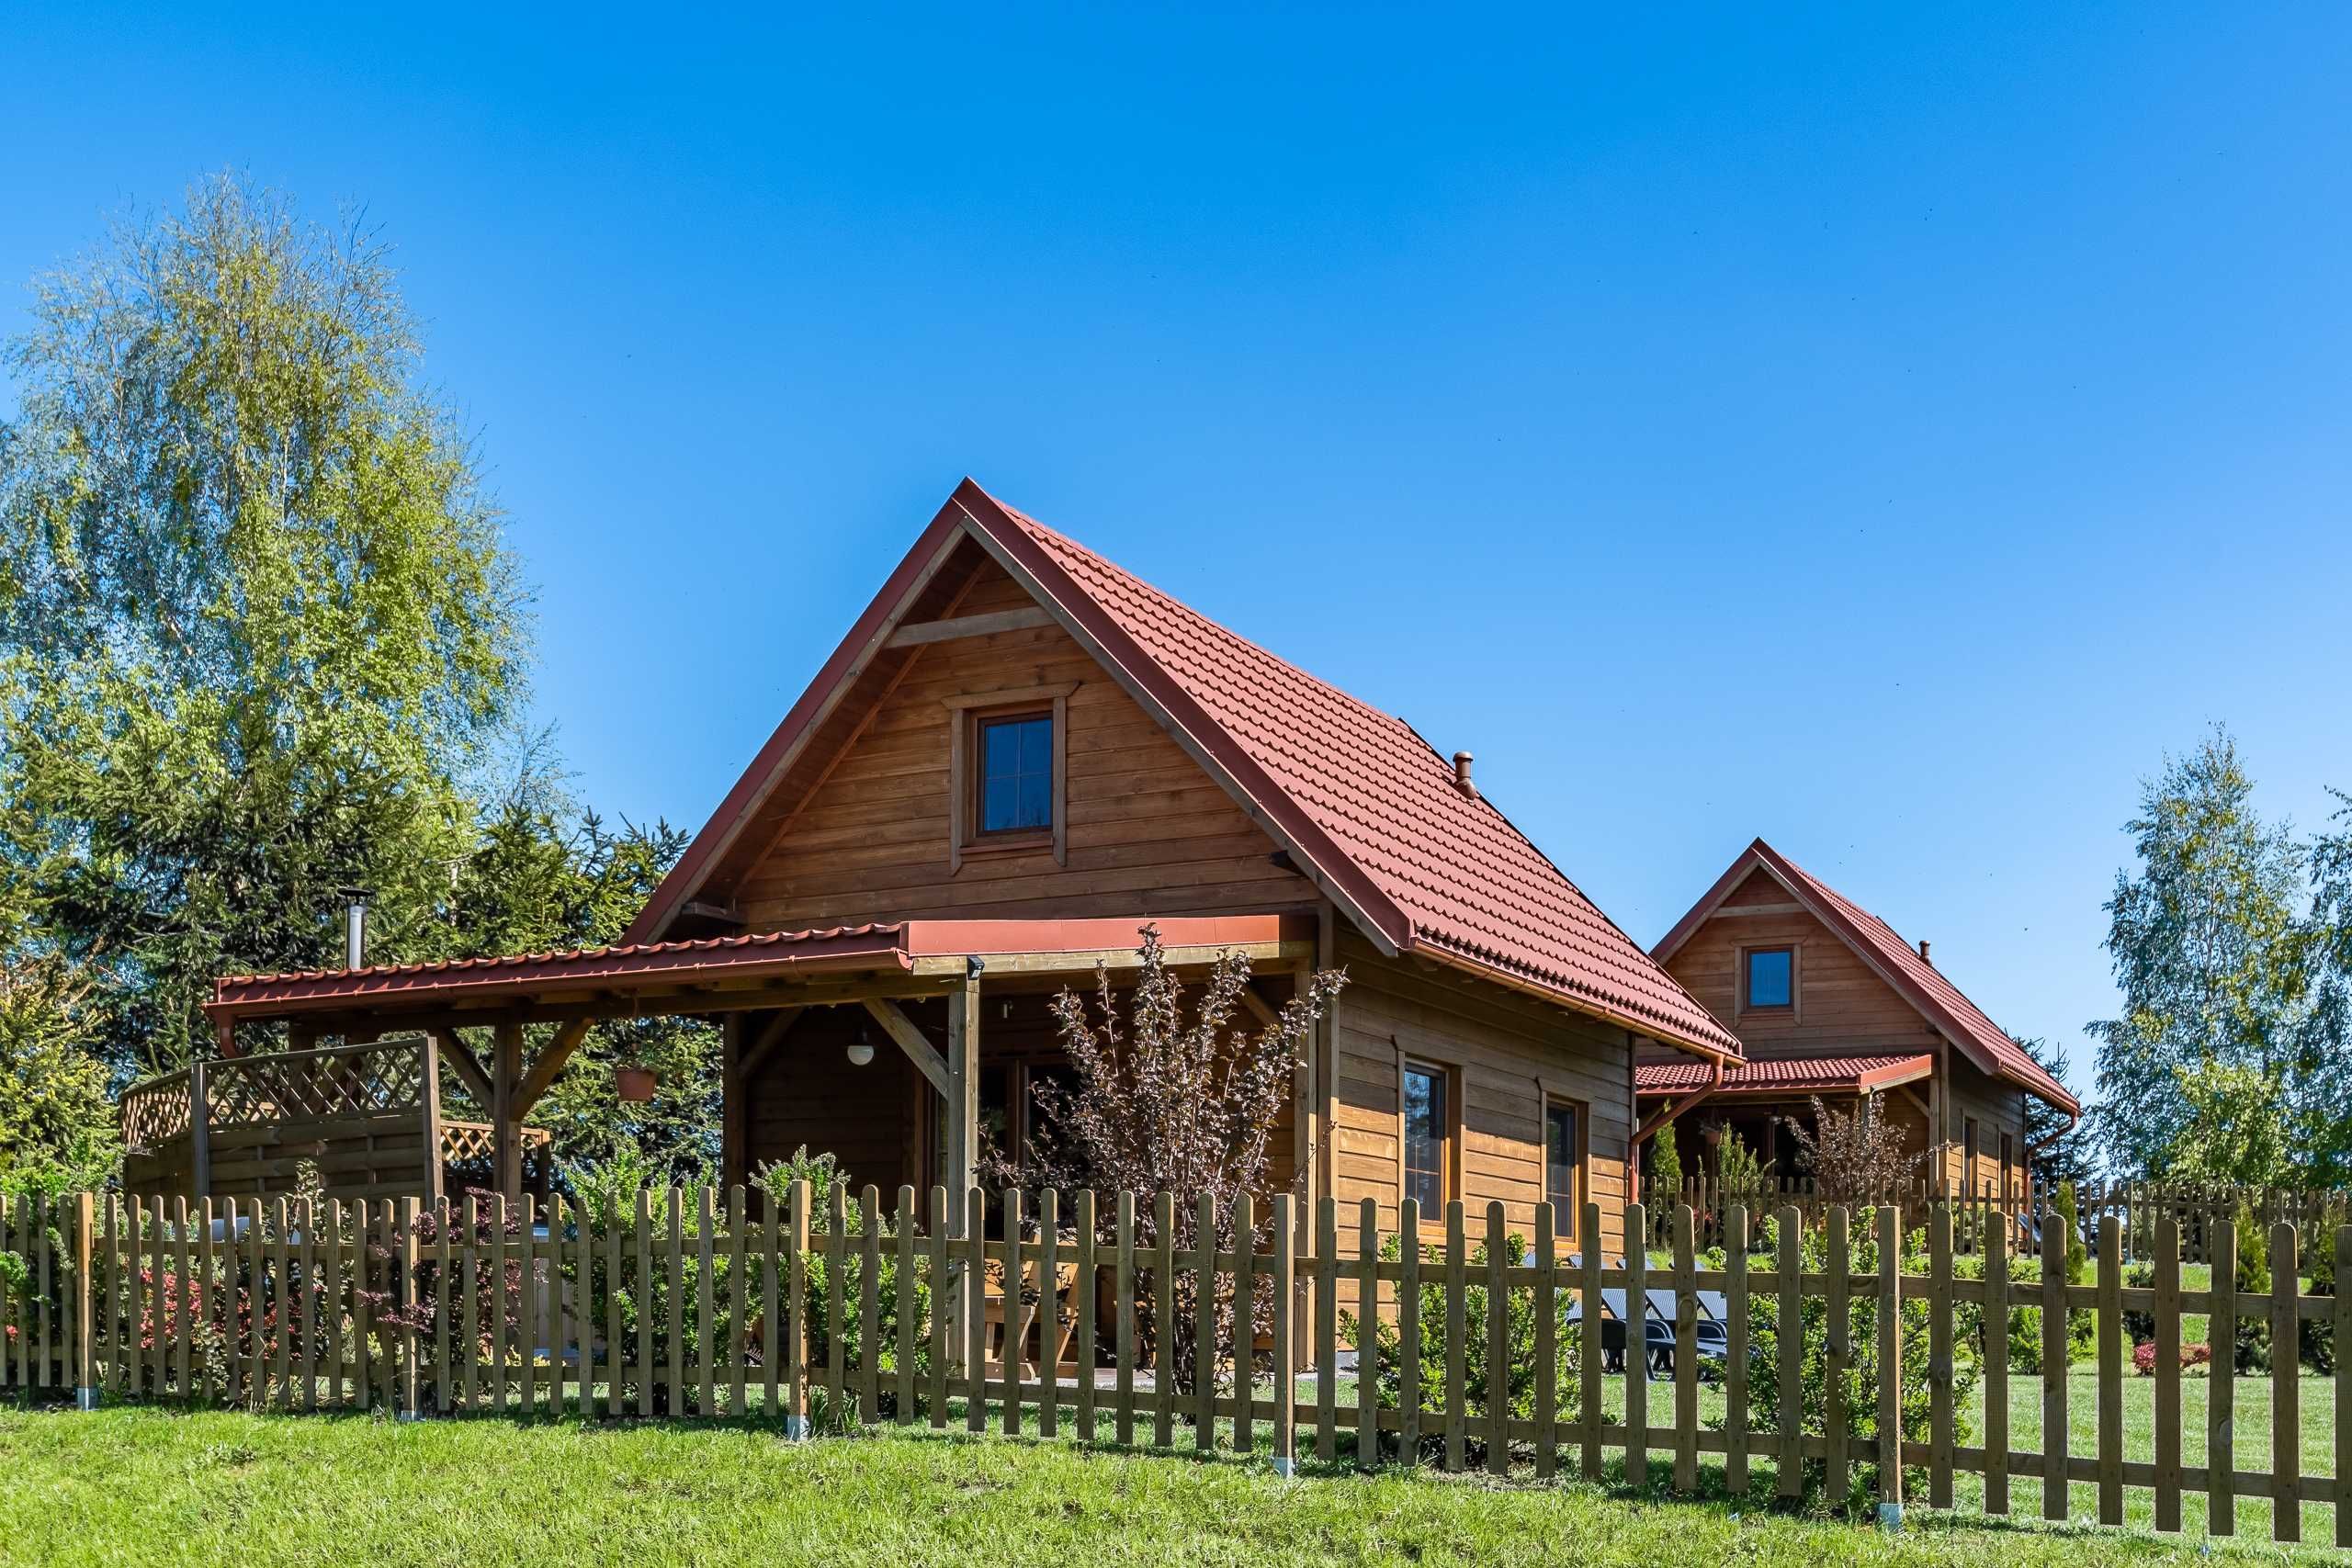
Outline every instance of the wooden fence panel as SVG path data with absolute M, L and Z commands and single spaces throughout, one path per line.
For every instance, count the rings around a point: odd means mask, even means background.
M 1425 1246 L 1418 1206 L 1400 1203 L 1397 1256 L 1381 1257 L 1377 1204 L 1362 1201 L 1345 1254 L 1335 1201 L 1317 1201 L 1311 1225 L 1279 1194 L 1261 1235 L 1256 1206 L 1156 1194 L 1148 1235 L 1134 1193 L 1041 1192 L 1034 1224 L 1019 1191 L 1006 1193 L 1001 1241 L 987 1241 L 985 1194 L 931 1189 L 928 1221 L 908 1186 L 886 1230 L 876 1188 L 812 1193 L 803 1184 L 758 1213 L 741 1187 L 640 1193 L 616 1212 L 554 1198 L 543 1213 L 493 1198 L 419 1213 L 413 1201 L 11 1198 L 0 1202 L 0 1242 L 28 1265 L 31 1291 L 6 1301 L 0 1383 L 34 1394 L 99 1386 L 110 1396 L 337 1408 L 628 1411 L 783 1416 L 799 1436 L 820 1381 L 830 1430 L 949 1419 L 960 1395 L 969 1426 L 1023 1430 L 1032 1399 L 1046 1435 L 1168 1438 L 1181 1409 L 1200 1450 L 1259 1449 L 1287 1472 L 1311 1422 L 1317 1456 L 1338 1459 L 1340 1427 L 1353 1427 L 1359 1466 L 1377 1465 L 1387 1432 L 1406 1462 L 1506 1471 L 1521 1444 L 1548 1478 L 1573 1440 L 1590 1472 L 1615 1448 L 1637 1490 L 1665 1456 L 1678 1494 L 1697 1490 L 1713 1452 L 1733 1492 L 1744 1494 L 1758 1450 L 1777 1464 L 1776 1490 L 1842 1495 L 1857 1463 L 1873 1462 L 1880 1504 L 1901 1508 L 1906 1463 L 1923 1467 L 1931 1505 L 1951 1506 L 1962 1474 L 1982 1474 L 1985 1512 L 2005 1512 L 2011 1473 L 2041 1474 L 2046 1517 L 2067 1520 L 2077 1478 L 2104 1524 L 2127 1517 L 2133 1488 L 2151 1494 L 2156 1529 L 2179 1531 L 2186 1491 L 2205 1489 L 2211 1535 L 2229 1536 L 2242 1495 L 2267 1499 L 2272 1538 L 2296 1542 L 2309 1505 L 2335 1510 L 2335 1540 L 2352 1545 L 2352 1356 L 2335 1368 L 2335 1402 L 2312 1397 L 2296 1350 L 2311 1325 L 2352 1337 L 2352 1299 L 2303 1295 L 2304 1230 L 2342 1212 L 2271 1199 L 2269 1286 L 2254 1301 L 2236 1289 L 2234 1228 L 2132 1192 L 2095 1214 L 2096 1280 L 2068 1281 L 2064 1220 L 2043 1210 L 2039 1282 L 2010 1280 L 2011 1227 L 1982 1203 L 1879 1203 L 1862 1213 L 1823 1205 L 1821 1263 L 1807 1270 L 1804 1209 L 1783 1206 L 1773 1257 L 1755 1258 L 1746 1205 L 1669 1213 L 1672 1365 L 1662 1413 L 1650 1401 L 1647 1257 L 1560 1256 L 1555 1210 L 1535 1208 L 1532 1248 L 1514 1255 L 1504 1209 L 1447 1206 L 1443 1244 Z M 2233 1448 L 2233 1325 L 2243 1311 L 2267 1331 L 2269 1441 L 2245 1472 Z M 2041 1451 L 2011 1449 L 2007 1317 L 2013 1306 L 2041 1309 Z M 2185 1316 L 2208 1314 L 2213 1348 L 2204 1473 L 2186 1462 Z M 2095 1455 L 2075 1459 L 2067 1438 L 2069 1316 L 2092 1322 Z M 1979 1303 L 1985 1407 L 1981 1444 L 1963 1446 L 1955 1359 Z M 1905 1334 L 1923 1341 L 1928 1384 L 1905 1443 Z M 2200 1224 L 2214 1271 L 2209 1289 L 2184 1288 L 2188 1235 Z M 1756 1377 L 1776 1381 L 1777 1410 L 1762 1435 L 1747 1421 Z M 1532 1420 L 1508 1404 L 1511 1357 L 1529 1354 Z M 1602 1365 L 1602 1329 L 1623 1333 L 1624 1375 L 1613 1388 Z M 2146 1387 L 2125 1367 L 2131 1335 L 2149 1341 Z M 1352 1344 L 1356 1395 L 1343 1410 L 1337 1380 Z M 1515 1306 L 1533 1308 L 1532 1345 L 1510 1338 Z M 1819 1326 L 1822 1366 L 1804 1365 L 1806 1314 Z M 1702 1384 L 1718 1376 L 1725 1410 L 1710 1423 Z M 2153 1461 L 2126 1444 L 2152 1411 Z M 1624 1235 L 1652 1233 L 1645 1207 L 1632 1204 Z M 1577 1234 L 1599 1237 L 1600 1206 L 1586 1205 Z M 1702 1336 L 1721 1292 L 1722 1338 Z M 1959 1268 L 1973 1236 L 1984 1278 Z M 1876 1416 L 1873 1453 L 1852 1446 Z M 1176 1312 L 1193 1342 L 1179 1363 Z M 1849 1377 L 1870 1405 L 1848 1409 Z M 1136 1431 L 1146 1396 L 1156 1431 Z

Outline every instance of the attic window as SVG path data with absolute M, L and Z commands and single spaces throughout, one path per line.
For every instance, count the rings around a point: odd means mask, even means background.
M 984 718 L 978 720 L 977 822 L 979 834 L 1050 830 L 1053 825 L 1054 720 L 1049 712 Z
M 967 854 L 1051 852 L 1057 862 L 1066 863 L 1066 762 L 1068 741 L 1068 699 L 1074 686 L 1061 686 L 962 694 L 946 699 L 951 719 L 949 770 L 951 828 L 950 871 L 959 870 Z
M 1787 1010 L 1792 1008 L 1794 998 L 1794 964 L 1792 947 L 1749 948 L 1743 954 L 1743 1010 Z

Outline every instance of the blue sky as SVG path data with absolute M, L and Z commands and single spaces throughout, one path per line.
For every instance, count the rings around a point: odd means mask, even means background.
M 911 11 L 753 21 L 574 6 L 544 15 L 166 14 L 78 6 L 0 25 L 0 332 L 23 324 L 22 279 L 88 245 L 111 216 L 234 165 L 326 214 L 351 199 L 386 228 L 432 336 L 428 370 L 476 433 L 538 595 L 539 703 L 589 799 L 609 811 L 697 825 L 923 522 L 963 473 L 1477 762 L 1487 791 L 1624 926 L 1653 941 L 1758 832 L 1897 924 L 2010 1029 L 2069 1041 L 2113 999 L 2099 937 L 2138 779 L 2218 719 L 2236 729 L 2271 808 L 2314 825 L 2352 774 L 2347 640 L 2352 332 L 2352 15 L 2332 6 L 2120 6 L 1941 7 L 1515 12 Z

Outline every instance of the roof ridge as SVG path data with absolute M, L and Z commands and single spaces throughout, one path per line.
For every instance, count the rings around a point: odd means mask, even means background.
M 1400 716 L 1370 704 L 1200 611 L 1171 593 L 1058 530 L 986 491 L 1001 509 L 1023 526 L 1042 534 L 1104 570 L 1126 580 L 1227 639 L 1283 666 L 1306 682 L 1319 688 L 1374 718 L 1410 729 L 1410 724 Z

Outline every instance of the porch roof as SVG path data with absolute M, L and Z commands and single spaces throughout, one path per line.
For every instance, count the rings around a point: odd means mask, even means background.
M 960 982 L 971 959 L 1032 975 L 1091 972 L 1099 961 L 1118 966 L 1134 963 L 1144 919 L 1121 918 L 1079 919 L 922 919 L 412 964 L 219 977 L 205 1010 L 217 1025 L 257 1020 L 343 1015 L 379 1022 L 433 1018 L 481 1021 L 723 1011 L 760 1005 L 796 982 L 868 977 L 917 995 Z M 1170 963 L 1202 963 L 1227 950 L 1242 950 L 1256 962 L 1311 957 L 1316 935 L 1311 916 L 1266 914 L 1155 919 Z
M 1930 1077 L 1935 1061 L 1932 1053 L 1747 1061 L 1727 1067 L 1714 1095 L 1765 1099 L 1815 1093 L 1867 1094 Z M 1636 1067 L 1636 1094 L 1641 1097 L 1661 1097 L 1695 1092 L 1707 1087 L 1710 1069 L 1704 1062 L 1645 1063 Z

